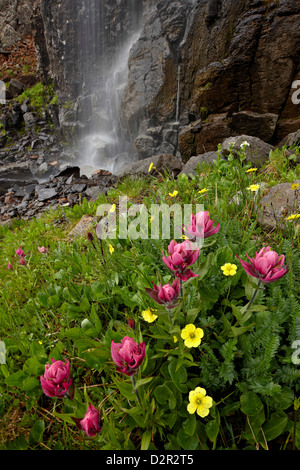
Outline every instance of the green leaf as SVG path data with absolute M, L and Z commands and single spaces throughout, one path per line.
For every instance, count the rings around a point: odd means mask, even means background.
M 177 360 L 173 358 L 170 358 L 170 363 L 168 367 L 168 370 L 171 378 L 175 386 L 178 390 L 182 392 L 186 392 L 187 388 L 185 384 L 187 380 L 187 372 L 185 366 L 180 366 L 177 370 Z
M 170 388 L 164 384 L 156 387 L 154 391 L 154 395 L 157 401 L 160 405 L 165 405 L 168 401 L 169 409 L 171 410 L 176 408 L 176 399 L 173 393 L 170 389 Z
M 195 414 L 190 414 L 188 418 L 182 423 L 182 427 L 185 433 L 189 436 L 193 436 L 195 432 L 196 427 L 196 423 L 197 423 Z
M 273 413 L 272 413 L 269 420 L 263 425 L 263 430 L 265 437 L 267 441 L 270 441 L 276 438 L 282 434 L 285 430 L 288 423 L 288 418 L 286 414 L 282 411 L 278 411 Z
M 193 272 L 198 275 L 198 279 L 201 280 L 203 279 L 213 264 L 215 259 L 215 256 L 213 252 L 210 252 L 207 257 L 205 261 L 198 266 L 193 269 Z
M 289 388 L 285 386 L 284 385 L 280 391 L 276 393 L 269 397 L 268 398 L 268 402 L 270 406 L 274 409 L 279 411 L 280 410 L 284 410 L 288 408 L 293 404 L 294 398 L 294 391 Z
M 40 420 L 36 421 L 33 427 L 30 432 L 30 439 L 35 442 L 42 442 L 43 440 L 43 435 L 45 428 L 45 424 L 43 420 Z
M 21 435 L 6 444 L 7 451 L 8 450 L 27 450 L 28 448 L 28 443 L 24 435 Z
M 102 371 L 106 364 L 106 362 L 110 356 L 110 353 L 106 348 L 102 347 L 97 347 L 99 348 L 94 348 L 87 351 L 82 354 L 83 359 L 85 360 L 88 367 L 98 370 Z
M 245 393 L 240 397 L 241 405 L 241 411 L 245 414 L 251 416 L 257 415 L 263 407 L 263 403 L 255 392 L 250 391 Z
M 251 329 L 255 324 L 256 323 L 253 323 L 245 327 L 238 327 L 232 326 L 231 329 L 231 334 L 227 335 L 230 337 L 235 337 L 243 334 Z
M 212 420 L 208 422 L 207 422 L 205 426 L 206 433 L 209 439 L 214 443 L 215 443 L 219 432 L 219 422 L 216 420 Z
M 28 392 L 33 390 L 38 387 L 40 387 L 40 381 L 35 377 L 28 377 L 23 383 L 22 388 L 23 390 Z
M 233 260 L 233 254 L 232 249 L 228 246 L 222 246 L 224 247 L 220 247 L 216 252 L 215 257 L 215 263 L 220 269 L 225 263 L 229 262 L 232 262 Z
M 152 436 L 152 432 L 151 430 L 147 430 L 143 433 L 141 441 L 141 450 L 148 450 L 149 447 L 151 442 Z
M 134 394 L 139 387 L 148 383 L 154 378 L 152 377 L 148 377 L 146 378 L 137 380 L 135 385 L 133 389 Z
M 74 417 L 74 413 L 61 413 L 54 411 L 53 410 L 52 414 L 63 421 L 69 424 L 75 424 L 73 419 L 71 418 Z
M 187 436 L 183 429 L 180 429 L 177 435 L 177 438 L 180 445 L 184 450 L 196 450 L 198 446 L 198 440 L 196 436 Z
M 117 388 L 124 397 L 131 401 L 135 401 L 136 400 L 136 396 L 133 392 L 133 387 L 132 383 L 131 383 L 116 379 L 114 379 L 115 385 L 116 383 Z
M 145 411 L 138 406 L 139 407 L 135 407 L 128 409 L 122 409 L 124 412 L 129 414 L 134 420 L 137 424 L 137 425 L 141 427 L 142 429 L 146 427 L 145 418 Z
M 20 370 L 8 376 L 5 381 L 6 385 L 10 386 L 11 387 L 16 386 L 14 387 L 22 388 L 23 386 L 24 381 L 28 378 L 28 374 L 22 370 Z

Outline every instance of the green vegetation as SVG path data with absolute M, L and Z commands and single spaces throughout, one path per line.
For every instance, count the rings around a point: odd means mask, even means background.
M 124 181 L 94 202 L 49 211 L 42 217 L 28 222 L 16 220 L 11 228 L 2 227 L 0 233 L 1 248 L 0 351 L 0 449 L 64 450 L 87 449 L 117 450 L 124 449 L 195 450 L 300 449 L 300 422 L 298 414 L 300 391 L 296 341 L 300 340 L 299 229 L 296 218 L 268 233 L 260 227 L 257 206 L 261 193 L 256 185 L 293 182 L 300 177 L 292 158 L 277 171 L 282 162 L 282 153 L 274 153 L 268 163 L 260 170 L 251 169 L 241 150 L 238 160 L 230 154 L 227 161 L 219 159 L 212 165 L 201 165 L 193 177 L 179 176 L 176 180 L 167 173 Z M 205 240 L 204 246 L 190 268 L 198 276 L 182 281 L 175 308 L 169 310 L 149 296 L 145 290 L 157 285 L 174 283 L 174 274 L 167 267 L 162 258 L 173 238 L 182 243 L 181 233 L 174 231 L 174 218 L 170 217 L 171 231 L 169 239 L 140 238 L 133 236 L 99 239 L 93 226 L 88 236 L 71 240 L 67 235 L 84 214 L 95 216 L 100 205 L 108 204 L 119 223 L 118 197 L 127 195 L 129 209 L 142 202 L 146 209 L 150 230 L 152 205 L 201 204 L 219 229 Z M 257 278 L 249 276 L 237 257 L 245 261 L 267 246 L 284 256 L 290 270 L 270 284 L 259 283 Z M 43 391 L 39 380 L 51 360 L 69 362 L 75 391 L 62 397 L 48 397 Z M 118 343 L 126 336 L 146 345 L 145 354 L 133 377 L 119 372 L 111 353 L 111 342 Z M 99 429 L 89 438 L 76 425 L 85 415 L 89 403 L 100 413 Z M 133 211 L 127 222 L 133 227 L 137 214 Z M 189 333 L 188 325 L 195 325 L 195 334 Z M 202 388 L 212 400 L 203 400 Z M 45 254 L 37 249 L 45 246 Z
M 26 99 L 30 99 L 30 105 L 40 112 L 46 104 L 54 102 L 55 103 L 57 99 L 53 84 L 47 85 L 46 86 L 40 82 L 32 87 L 25 90 L 22 94 L 17 97 L 17 100 L 22 104 Z

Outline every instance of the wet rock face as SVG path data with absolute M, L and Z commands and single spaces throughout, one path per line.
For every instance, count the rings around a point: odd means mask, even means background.
M 180 126 L 178 135 L 184 135 L 179 143 L 179 150 L 184 160 L 194 155 L 216 149 L 218 143 L 227 137 L 243 133 L 261 138 L 270 143 L 276 143 L 290 132 L 294 132 L 300 127 L 299 106 L 292 103 L 292 84 L 300 78 L 299 60 L 300 48 L 300 3 L 293 0 L 269 3 L 262 1 L 230 2 L 219 0 L 184 2 L 184 10 L 182 1 L 169 1 L 164 2 L 158 1 L 155 8 L 149 11 L 142 34 L 132 50 L 129 65 L 129 80 L 123 104 L 124 119 L 137 135 L 137 151 L 140 152 L 141 135 L 149 135 L 144 129 L 147 119 L 151 127 L 163 127 L 176 118 L 176 104 Z M 147 153 L 151 152 L 147 138 Z M 155 141 L 155 153 L 159 149 Z
M 103 114 L 103 102 L 98 97 L 107 94 L 107 73 L 116 58 L 120 61 L 125 57 L 122 48 L 135 31 L 140 33 L 131 49 L 128 62 L 128 80 L 122 94 L 119 117 L 122 131 L 134 144 L 135 157 L 141 159 L 160 153 L 181 155 L 184 161 L 195 155 L 216 150 L 218 144 L 224 139 L 241 133 L 258 137 L 271 144 L 276 144 L 288 134 L 300 129 L 299 102 L 293 99 L 295 88 L 300 81 L 300 0 L 285 0 L 269 2 L 262 0 L 246 0 L 242 2 L 225 0 L 98 0 L 38 0 L 22 2 L 3 0 L 3 10 L 0 14 L 0 25 L 12 25 L 17 32 L 27 28 L 29 18 L 37 50 L 41 76 L 49 76 L 54 80 L 60 105 L 59 124 L 63 137 L 70 142 L 76 142 L 76 137 L 81 138 L 87 130 L 98 129 L 100 120 L 102 129 L 111 124 L 109 117 Z M 21 27 L 21 10 L 24 19 Z
M 17 0 L 1 0 L 0 23 L 0 50 L 8 49 L 15 43 L 23 37 L 30 33 L 31 29 L 30 21 L 32 5 L 32 0 L 23 0 L 21 3 Z
M 76 99 L 86 90 L 95 86 L 95 81 L 105 80 L 105 72 L 109 67 L 116 53 L 117 48 L 123 43 L 137 26 L 141 12 L 141 2 L 137 0 L 125 0 L 121 2 L 117 0 L 92 0 L 88 2 L 84 0 L 67 0 L 63 2 L 56 0 L 40 0 L 41 14 L 43 20 L 46 46 L 50 61 L 51 73 L 57 85 L 61 99 Z

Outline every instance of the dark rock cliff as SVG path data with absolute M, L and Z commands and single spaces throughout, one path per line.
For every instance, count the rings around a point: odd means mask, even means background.
M 132 44 L 128 62 L 128 79 L 122 94 L 119 116 L 122 132 L 132 140 L 137 158 L 145 158 L 158 153 L 180 154 L 185 162 L 191 156 L 216 149 L 218 144 L 229 136 L 243 134 L 257 136 L 269 143 L 277 143 L 286 135 L 300 128 L 299 102 L 292 99 L 300 77 L 300 0 L 123 0 L 64 0 L 35 0 L 31 14 L 31 24 L 38 54 L 41 75 L 54 81 L 59 99 L 61 132 L 72 141 L 75 135 L 82 136 L 87 130 L 96 129 L 101 119 L 106 127 L 111 117 L 103 116 L 103 100 L 98 97 L 108 96 L 107 86 L 108 72 L 114 62 L 124 60 L 122 48 L 135 32 L 139 35 Z

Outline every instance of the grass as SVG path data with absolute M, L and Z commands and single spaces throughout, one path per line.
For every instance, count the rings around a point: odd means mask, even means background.
M 27 221 L 15 220 L 12 226 L 0 228 L 1 297 L 0 302 L 0 338 L 6 345 L 6 360 L 0 366 L 0 449 L 64 450 L 87 449 L 117 450 L 154 449 L 175 450 L 272 448 L 277 449 L 300 448 L 296 404 L 299 388 L 298 371 L 290 365 L 291 338 L 298 338 L 300 311 L 299 272 L 299 233 L 296 221 L 287 226 L 281 225 L 270 234 L 260 227 L 256 201 L 261 196 L 248 190 L 249 185 L 266 183 L 269 187 L 282 182 L 293 182 L 300 177 L 292 158 L 283 166 L 285 148 L 273 154 L 261 170 L 247 172 L 251 166 L 242 159 L 217 160 L 213 166 L 202 165 L 192 179 L 184 175 L 175 179 L 167 173 L 135 179 L 127 178 L 95 202 L 50 210 L 38 219 Z M 144 295 L 144 288 L 152 286 L 150 281 L 172 282 L 161 257 L 162 250 L 166 251 L 170 240 L 128 239 L 99 240 L 93 228 L 91 236 L 70 240 L 68 234 L 84 214 L 95 215 L 100 204 L 115 204 L 117 214 L 119 197 L 127 195 L 129 206 L 143 203 L 149 211 L 152 204 L 201 204 L 220 225 L 220 232 L 201 252 L 196 267 L 199 277 L 187 282 L 183 288 L 183 302 L 175 311 L 171 327 L 161 308 Z M 239 268 L 233 279 L 225 278 L 220 269 L 225 262 L 236 263 L 235 253 L 243 257 L 267 244 L 276 251 L 285 255 L 292 269 L 283 280 L 258 293 L 255 310 L 242 320 L 239 311 L 256 287 Z M 126 334 L 147 342 L 147 358 L 137 377 L 142 406 L 138 404 L 129 378 L 116 373 L 110 354 L 111 339 L 118 342 Z M 42 394 L 39 379 L 51 357 L 71 361 L 76 390 L 74 399 L 52 399 Z M 199 385 L 199 375 L 215 403 L 208 418 L 202 419 L 186 412 L 188 390 Z M 84 417 L 87 402 L 93 402 L 101 412 L 103 431 L 96 438 L 88 439 L 74 425 L 72 417 Z M 200 348 L 185 348 L 180 339 L 180 329 L 188 322 L 201 325 L 205 333 Z M 159 320 L 147 325 L 140 313 L 150 307 L 158 309 Z M 15 251 L 20 246 L 25 253 L 25 266 L 21 265 Z M 127 324 L 130 318 L 135 320 L 134 331 Z M 37 248 L 43 246 L 49 249 L 44 255 Z M 7 263 L 14 265 L 12 270 L 7 269 Z

